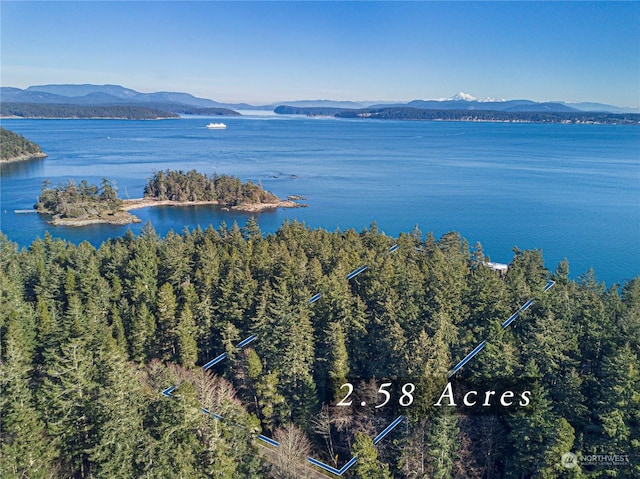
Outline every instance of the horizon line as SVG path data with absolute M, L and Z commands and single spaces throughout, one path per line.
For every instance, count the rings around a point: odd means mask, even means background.
M 385 99 L 370 100 L 362 99 L 357 100 L 351 99 L 313 98 L 311 97 L 271 101 L 259 100 L 230 100 L 216 99 L 182 90 L 170 90 L 166 89 L 156 90 L 144 88 L 140 89 L 133 88 L 117 83 L 96 83 L 85 82 L 81 83 L 46 83 L 29 85 L 25 87 L 0 85 L 1 88 L 15 88 L 23 91 L 33 87 L 54 86 L 112 86 L 131 90 L 142 94 L 165 93 L 175 93 L 188 94 L 196 98 L 227 104 L 246 104 L 251 106 L 260 107 L 276 105 L 281 105 L 287 102 L 299 102 L 303 101 L 314 102 L 343 102 L 376 104 L 377 103 L 408 103 L 412 101 L 456 101 L 455 97 L 462 94 L 472 96 L 472 100 L 461 99 L 456 100 L 483 103 L 498 103 L 512 101 L 532 101 L 536 103 L 563 103 L 568 105 L 586 103 L 593 103 L 622 108 L 640 110 L 640 103 L 636 105 L 620 105 L 608 103 L 603 100 L 576 100 L 572 101 L 562 100 L 534 100 L 524 97 L 507 99 L 487 97 L 476 97 L 465 92 L 461 91 L 449 97 L 428 98 L 422 97 L 414 97 L 410 99 L 399 99 L 395 100 Z

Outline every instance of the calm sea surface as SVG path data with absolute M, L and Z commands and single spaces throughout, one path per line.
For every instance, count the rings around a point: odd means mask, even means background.
M 121 197 L 141 198 L 146 178 L 161 169 L 193 169 L 210 174 L 216 172 L 240 176 L 244 180 L 262 181 L 265 188 L 282 197 L 298 194 L 308 197 L 308 208 L 259 213 L 258 220 L 264 232 L 273 232 L 287 218 L 300 220 L 313 227 L 360 230 L 374 221 L 390 236 L 409 231 L 417 224 L 424 233 L 431 231 L 438 237 L 451 230 L 460 232 L 472 245 L 479 240 L 493 261 L 510 262 L 513 248 L 541 248 L 548 268 L 553 270 L 561 259 L 568 258 L 574 279 L 593 266 L 599 279 L 610 285 L 640 275 L 640 127 L 593 125 L 558 125 L 334 120 L 272 117 L 224 118 L 227 130 L 206 130 L 206 118 L 154 121 L 87 120 L 2 120 L 2 125 L 38 143 L 49 156 L 45 159 L 1 166 L 1 230 L 12 240 L 25 247 L 45 232 L 77 243 L 86 239 L 96 246 L 111 236 L 121 235 L 129 228 L 138 233 L 143 225 L 118 226 L 98 225 L 79 228 L 49 226 L 36 214 L 14 214 L 15 209 L 31 209 L 38 195 L 42 181 L 48 178 L 55 184 L 70 178 L 98 183 L 103 176 L 116 182 Z M 158 232 L 218 224 L 244 223 L 250 215 L 221 211 L 215 207 L 165 208 L 135 210 L 143 222 L 151 221 Z

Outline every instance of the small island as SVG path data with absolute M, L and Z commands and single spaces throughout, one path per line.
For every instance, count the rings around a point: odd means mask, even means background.
M 303 207 L 307 205 L 288 200 L 282 200 L 262 187 L 261 183 L 255 184 L 250 181 L 244 183 L 237 177 L 215 174 L 211 177 L 193 170 L 187 172 L 167 170 L 158 172 L 147 180 L 143 198 L 124 200 L 118 197 L 116 189 L 107 179 L 103 179 L 100 186 L 90 185 L 84 179 L 78 186 L 72 179 L 54 188 L 49 181 L 44 181 L 38 202 L 34 206 L 38 213 L 48 214 L 52 216 L 50 223 L 55 225 L 74 226 L 102 223 L 122 225 L 142 221 L 128 211 L 155 206 L 176 206 L 217 205 L 228 211 L 260 212 L 271 209 Z
M 152 206 L 162 206 L 166 205 L 177 206 L 202 205 L 211 204 L 220 206 L 226 209 L 250 212 L 256 212 L 283 207 L 290 208 L 307 206 L 290 200 L 282 200 L 269 191 L 264 190 L 261 183 L 255 184 L 250 181 L 244 183 L 237 177 L 215 174 L 211 177 L 193 170 L 187 172 L 167 170 L 158 172 L 146 182 L 143 199 L 125 200 L 124 209 L 128 210 Z
M 123 200 L 117 196 L 117 191 L 107 179 L 103 179 L 100 186 L 90 185 L 85 179 L 78 185 L 70 178 L 66 183 L 53 187 L 48 179 L 42 186 L 40 195 L 37 202 L 34 206 L 36 212 L 53 216 L 49 222 L 54 225 L 75 226 L 104 223 L 111 224 L 128 224 L 142 221 L 123 209 Z
M 0 161 L 4 163 L 14 162 L 35 159 L 43 158 L 47 156 L 42 150 L 40 146 L 28 140 L 23 136 L 0 127 Z

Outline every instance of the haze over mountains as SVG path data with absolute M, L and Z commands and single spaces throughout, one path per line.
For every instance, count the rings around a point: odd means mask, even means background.
M 173 107 L 172 111 L 187 106 L 193 108 L 224 108 L 236 110 L 271 110 L 280 105 L 286 105 L 300 107 L 319 107 L 345 109 L 404 107 L 439 110 L 481 110 L 509 112 L 579 112 L 640 113 L 640 107 L 620 107 L 606 104 L 585 102 L 579 103 L 569 103 L 561 101 L 547 102 L 539 102 L 523 99 L 510 100 L 478 99 L 466 93 L 461 92 L 449 98 L 426 100 L 415 100 L 404 103 L 400 102 L 369 102 L 318 100 L 309 100 L 289 101 L 265 105 L 252 105 L 244 103 L 223 103 L 181 92 L 161 92 L 143 93 L 118 85 L 66 84 L 33 85 L 25 89 L 6 87 L 0 87 L 0 101 L 4 103 L 26 103 L 88 105 L 132 105 L 162 108 Z
M 452 97 L 432 100 L 414 100 L 406 103 L 384 104 L 374 105 L 369 107 L 380 107 L 405 106 L 424 109 L 445 110 L 480 110 L 514 112 L 574 112 L 583 111 L 617 113 L 640 113 L 640 108 L 630 108 L 590 102 L 570 103 L 561 101 L 547 102 L 537 102 L 525 99 L 503 100 L 489 98 L 480 100 L 462 91 Z
M 230 108 L 235 109 L 252 108 L 252 105 L 240 104 L 223 104 L 209 99 L 199 98 L 187 93 L 177 92 L 163 92 L 143 93 L 118 85 L 66 84 L 35 85 L 24 89 L 9 87 L 0 87 L 0 98 L 2 102 L 58 104 L 89 105 L 128 105 L 151 106 L 183 105 L 198 108 Z

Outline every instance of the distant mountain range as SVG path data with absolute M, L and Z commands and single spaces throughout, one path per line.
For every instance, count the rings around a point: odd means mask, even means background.
M 142 106 L 177 113 L 204 114 L 216 114 L 216 109 L 244 110 L 272 110 L 281 105 L 303 108 L 325 108 L 347 110 L 351 109 L 405 107 L 433 110 L 521 112 L 543 112 L 547 113 L 572 112 L 640 113 L 640 108 L 628 108 L 598 103 L 537 102 L 525 99 L 509 100 L 498 100 L 490 98 L 481 100 L 462 92 L 448 98 L 425 100 L 415 100 L 404 103 L 394 102 L 364 102 L 321 100 L 301 100 L 256 106 L 245 103 L 222 103 L 209 99 L 196 97 L 188 93 L 176 92 L 163 92 L 143 93 L 118 85 L 64 84 L 35 85 L 24 89 L 9 87 L 0 87 L 0 101 L 4 103 L 57 104 L 97 106 L 113 106 L 117 105 Z M 224 110 L 219 110 L 221 114 L 225 114 Z
M 561 101 L 547 102 L 537 102 L 525 99 L 505 100 L 489 98 L 481 99 L 476 98 L 462 91 L 451 97 L 427 100 L 414 100 L 407 102 L 377 102 L 369 101 L 357 102 L 322 100 L 305 100 L 286 102 L 272 105 L 276 107 L 282 105 L 301 108 L 349 109 L 407 107 L 432 110 L 446 110 L 469 111 L 477 110 L 488 111 L 515 112 L 596 112 L 619 113 L 640 113 L 640 107 L 620 107 L 601 103 L 587 102 L 570 103 Z
M 409 107 L 434 110 L 447 110 L 470 111 L 476 110 L 489 111 L 516 112 L 597 112 L 620 113 L 640 113 L 640 108 L 628 108 L 598 103 L 569 103 L 560 101 L 548 102 L 536 102 L 524 99 L 508 100 L 500 100 L 489 98 L 482 100 L 476 98 L 466 93 L 460 92 L 452 97 L 433 100 L 415 100 L 405 103 L 367 105 L 368 108 Z
M 117 85 L 67 84 L 31 86 L 25 89 L 6 87 L 0 87 L 0 100 L 4 103 L 27 103 L 108 106 L 120 105 L 139 106 L 162 109 L 174 112 L 180 112 L 184 107 L 209 109 L 213 108 L 232 109 L 255 108 L 246 104 L 226 104 L 203 98 L 199 98 L 187 93 L 177 92 L 165 92 L 143 93 Z

